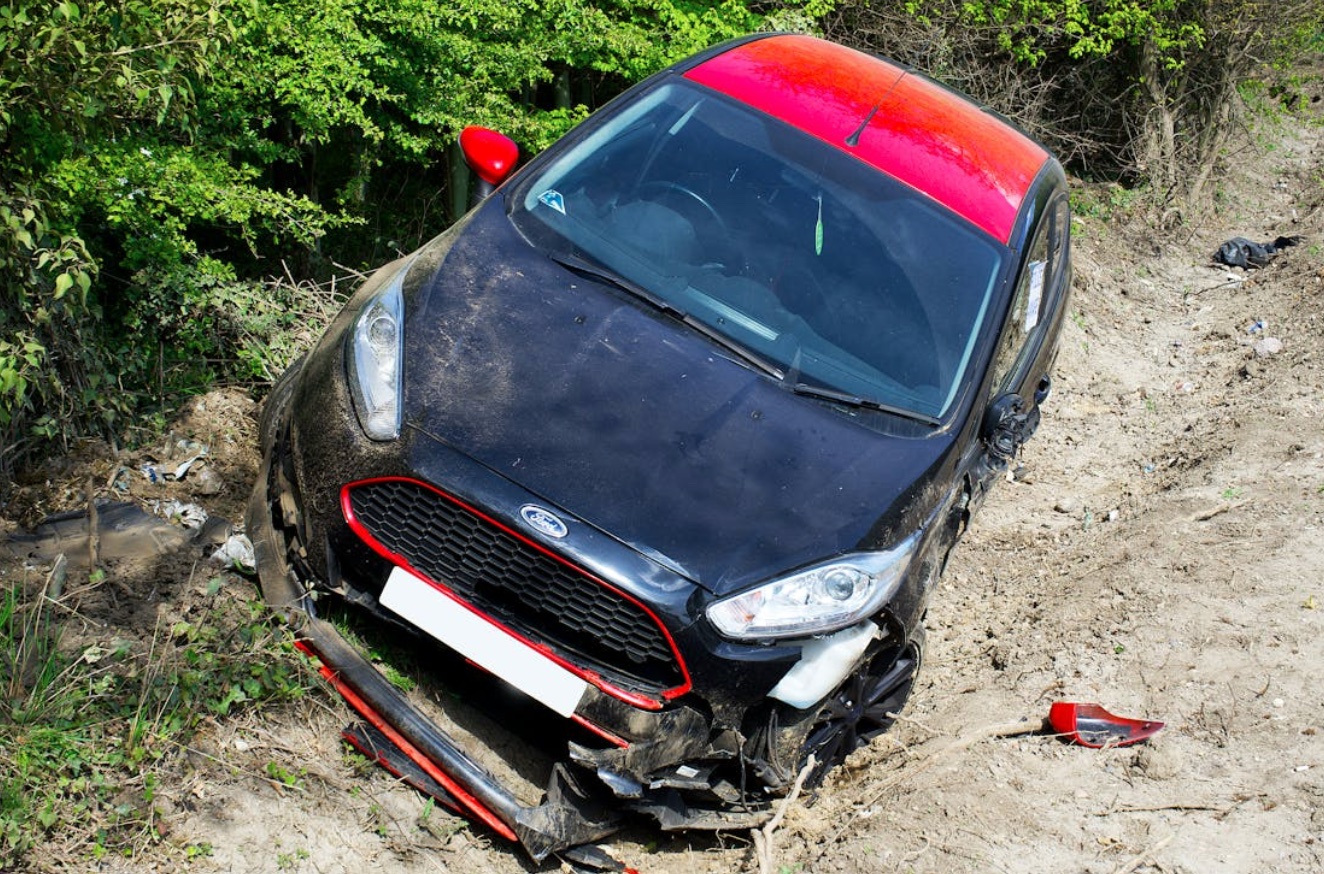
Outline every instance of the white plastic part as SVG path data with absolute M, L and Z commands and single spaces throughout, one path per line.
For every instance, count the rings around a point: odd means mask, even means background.
M 819 639 L 813 640 L 803 646 L 801 658 L 771 691 L 768 696 L 799 709 L 807 709 L 828 695 L 849 676 L 865 652 L 870 642 L 880 635 L 879 627 L 869 620 Z

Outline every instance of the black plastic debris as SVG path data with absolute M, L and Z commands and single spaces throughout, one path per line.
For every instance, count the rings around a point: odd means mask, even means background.
M 1223 243 L 1214 255 L 1215 261 L 1228 266 L 1246 269 L 1265 267 L 1281 249 L 1297 245 L 1303 239 L 1298 236 L 1280 236 L 1271 242 L 1257 243 L 1242 237 L 1235 237 Z
M 208 517 L 200 507 L 172 502 L 158 504 L 159 513 L 180 520 L 184 525 L 176 525 L 132 502 L 97 500 L 92 511 L 83 509 L 47 516 L 31 532 L 17 531 L 7 536 L 0 536 L 0 552 L 7 552 L 17 558 L 51 562 L 63 552 L 72 563 L 86 563 L 90 555 L 89 540 L 94 537 L 98 560 L 127 559 L 146 559 L 171 553 L 190 544 L 208 546 L 225 542 L 232 528 L 231 522 L 219 517 Z
M 637 870 L 617 860 L 601 848 L 594 845 L 581 845 L 560 851 L 557 855 L 567 869 L 585 874 L 593 874 L 593 872 L 622 872 L 622 874 L 638 874 Z

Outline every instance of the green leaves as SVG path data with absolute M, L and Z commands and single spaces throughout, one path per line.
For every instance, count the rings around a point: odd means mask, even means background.
M 59 622 L 52 619 L 41 596 L 25 598 L 20 586 L 8 584 L 0 593 L 0 738 L 0 868 L 25 870 L 52 830 L 97 836 L 93 852 L 134 852 L 161 838 L 154 828 L 153 805 L 170 760 L 206 721 L 265 703 L 299 698 L 316 683 L 316 675 L 285 632 L 273 631 L 262 612 L 247 599 L 227 596 L 224 587 L 210 595 L 193 622 L 176 622 L 149 646 L 107 639 L 79 647 L 80 653 L 59 645 Z M 303 773 L 291 772 L 293 786 Z
M 130 425 L 134 413 L 215 379 L 267 378 L 296 343 L 281 336 L 300 315 L 254 304 L 272 291 L 263 274 L 315 275 L 332 261 L 366 266 L 422 242 L 457 216 L 467 202 L 467 171 L 454 158 L 457 132 L 470 123 L 503 129 L 533 154 L 626 86 L 682 56 L 760 26 L 747 0 L 449 0 L 322 0 L 314 13 L 300 0 L 11 0 L 0 9 L 0 343 L 0 446 L 27 445 Z M 812 15 L 830 8 L 832 0 L 810 0 L 803 8 Z M 244 318 L 231 315 L 241 299 Z

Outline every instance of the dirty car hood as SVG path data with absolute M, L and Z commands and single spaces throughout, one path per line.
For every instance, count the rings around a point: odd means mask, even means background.
M 704 337 L 624 293 L 564 269 L 530 246 L 513 230 L 493 199 L 467 225 L 435 275 L 421 284 L 406 307 L 405 421 L 569 513 L 720 594 L 814 560 L 856 548 L 887 509 L 937 460 L 951 441 L 936 432 L 922 438 L 888 437 L 854 420 L 851 414 L 793 394 L 734 361 Z

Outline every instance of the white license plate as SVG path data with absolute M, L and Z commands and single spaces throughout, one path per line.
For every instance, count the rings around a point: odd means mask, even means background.
M 380 598 L 380 603 L 446 645 L 565 717 L 573 714 L 588 686 L 587 682 L 552 660 L 540 651 L 478 615 L 412 573 L 397 566 L 392 569 Z

